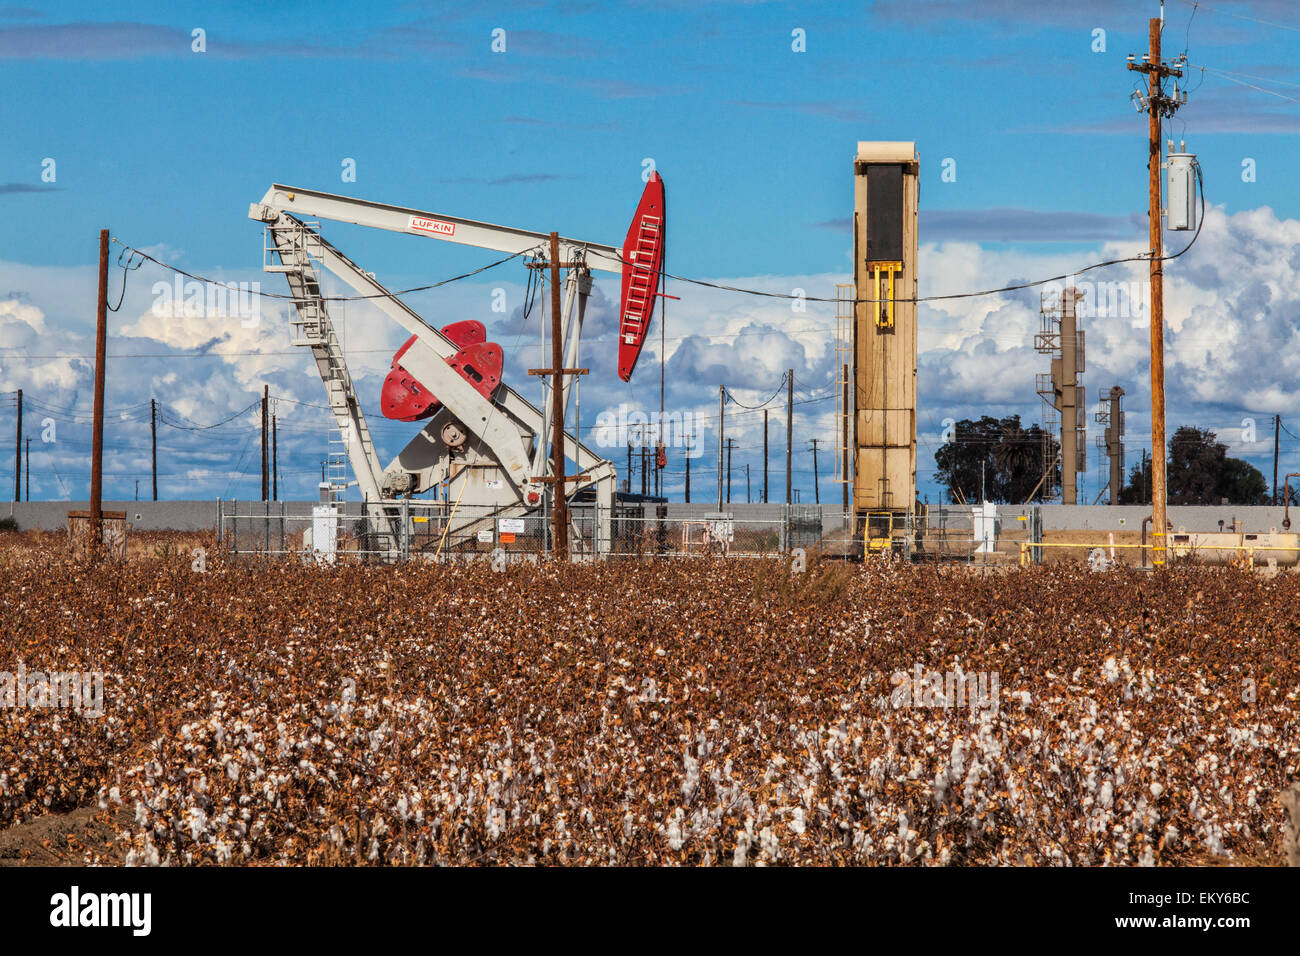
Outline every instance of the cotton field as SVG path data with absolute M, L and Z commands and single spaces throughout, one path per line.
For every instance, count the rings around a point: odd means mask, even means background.
M 1281 861 L 1283 814 L 1277 797 L 1300 766 L 1300 588 L 1290 575 L 1267 580 L 1238 570 L 1177 568 L 1158 576 L 1120 569 L 1100 575 L 1065 564 L 984 576 L 928 567 L 811 561 L 803 574 L 770 560 L 663 561 L 493 569 L 489 565 L 307 568 L 294 565 L 232 565 L 210 555 L 203 571 L 172 550 L 97 569 L 69 562 L 53 544 L 0 555 L 0 671 L 0 706 L 0 829 L 91 806 L 116 827 L 113 847 L 85 849 L 86 861 L 135 864 L 1164 865 Z M 38 676 L 102 673 L 102 716 L 37 688 Z

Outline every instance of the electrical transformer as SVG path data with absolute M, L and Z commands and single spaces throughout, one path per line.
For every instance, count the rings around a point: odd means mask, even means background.
M 1166 212 L 1167 228 L 1172 231 L 1187 231 L 1196 229 L 1196 155 L 1182 151 L 1186 145 L 1180 143 L 1180 152 L 1174 152 L 1172 141 L 1166 164 L 1167 171 Z

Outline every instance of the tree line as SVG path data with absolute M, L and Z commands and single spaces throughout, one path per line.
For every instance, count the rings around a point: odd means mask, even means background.
M 986 415 L 977 420 L 962 419 L 953 426 L 952 437 L 935 451 L 938 480 L 952 503 L 976 502 L 983 497 L 988 501 L 1016 504 L 1048 500 L 1060 487 L 1059 441 L 1036 424 L 1024 428 L 1017 414 L 1000 419 Z M 1170 437 L 1167 462 L 1167 495 L 1169 504 L 1182 505 L 1208 504 L 1261 505 L 1272 503 L 1264 475 L 1247 461 L 1227 456 L 1227 449 L 1212 430 L 1182 425 Z M 1126 485 L 1118 491 L 1118 504 L 1149 504 L 1151 500 L 1151 458 L 1144 452 L 1142 460 L 1131 467 Z

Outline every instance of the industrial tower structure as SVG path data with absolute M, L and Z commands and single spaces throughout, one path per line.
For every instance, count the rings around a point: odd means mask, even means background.
M 917 313 L 917 225 L 919 165 L 914 142 L 859 142 L 854 164 L 854 280 L 855 302 L 852 334 L 853 384 L 851 406 L 853 414 L 853 503 L 856 533 L 863 533 L 868 550 L 889 546 L 903 534 L 906 516 L 914 512 L 916 500 Z
M 1061 471 L 1061 504 L 1078 504 L 1078 475 L 1086 469 L 1086 415 L 1084 390 L 1078 381 L 1085 370 L 1084 333 L 1077 328 L 1077 304 L 1084 294 L 1072 286 L 1057 295 L 1045 291 L 1041 297 L 1041 330 L 1035 337 L 1035 348 L 1040 353 L 1053 355 L 1050 373 L 1036 375 L 1036 390 L 1043 397 L 1045 404 L 1059 414 L 1059 448 Z M 1054 422 L 1054 416 L 1044 416 L 1048 430 Z M 1046 474 L 1051 474 L 1050 462 L 1045 462 Z
M 1099 398 L 1104 407 L 1095 414 L 1095 421 L 1104 427 L 1104 436 L 1097 436 L 1097 447 L 1107 455 L 1109 465 L 1109 504 L 1114 505 L 1119 504 L 1119 495 L 1124 485 L 1124 413 L 1121 407 L 1121 400 L 1125 393 L 1123 388 L 1113 385 L 1109 390 L 1100 392 Z

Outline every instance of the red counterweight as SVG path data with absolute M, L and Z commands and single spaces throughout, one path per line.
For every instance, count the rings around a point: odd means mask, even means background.
M 629 381 L 643 347 L 655 305 L 665 252 L 665 194 L 663 181 L 657 171 L 650 174 L 626 237 L 622 254 L 624 258 L 620 312 L 619 349 L 618 365 L 620 379 Z
M 465 320 L 445 326 L 442 331 L 459 349 L 447 362 L 485 397 L 490 399 L 501 383 L 503 371 L 503 351 L 499 345 L 487 342 L 485 325 L 475 320 Z M 405 421 L 414 421 L 429 417 L 436 413 L 441 404 L 437 397 L 401 366 L 400 359 L 418 338 L 413 335 L 394 355 L 390 371 L 386 377 L 381 390 L 381 411 L 387 418 Z

